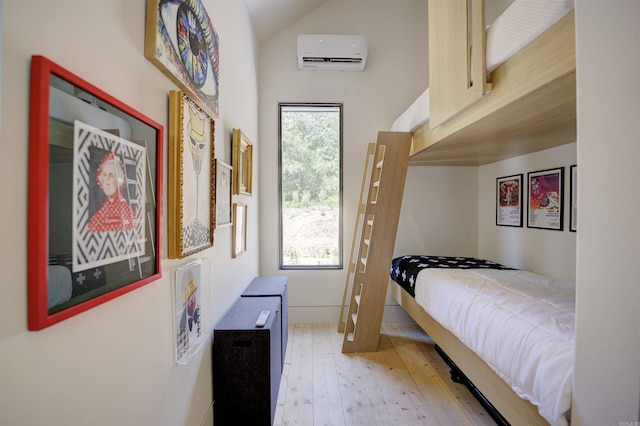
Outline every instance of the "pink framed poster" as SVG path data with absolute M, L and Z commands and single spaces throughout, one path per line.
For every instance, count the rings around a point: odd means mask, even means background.
M 558 168 L 532 172 L 528 172 L 528 218 L 527 227 L 534 228 L 556 230 L 563 231 L 563 189 L 564 167 Z

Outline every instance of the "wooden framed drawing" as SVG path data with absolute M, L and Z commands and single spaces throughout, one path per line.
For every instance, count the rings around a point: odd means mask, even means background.
M 578 203 L 577 180 L 577 165 L 571 165 L 570 168 L 570 186 L 571 190 L 570 197 L 570 232 L 577 232 L 577 207 Z
M 231 183 L 232 183 L 233 168 L 228 164 L 218 159 L 215 160 L 216 184 L 216 228 L 227 227 L 232 225 L 232 213 L 231 209 L 232 191 Z
M 180 0 L 146 0 L 146 23 L 144 55 L 182 90 L 187 93 L 214 118 L 218 118 L 219 104 L 218 80 L 219 70 L 219 39 L 201 0 L 184 1 Z
M 523 174 L 515 175 L 497 178 L 496 189 L 496 225 L 501 226 L 505 226 L 522 227 L 522 184 Z
M 252 144 L 248 138 L 244 135 L 240 129 L 233 129 L 232 136 L 232 164 L 234 172 L 233 189 L 233 194 L 244 195 L 252 195 Z
M 163 127 L 154 121 L 62 67 L 41 56 L 32 56 L 31 66 L 29 132 L 28 235 L 28 326 L 30 330 L 40 330 L 122 295 L 161 277 L 160 230 L 163 160 Z
M 563 231 L 563 199 L 564 167 L 558 168 L 532 172 L 528 172 L 528 221 L 527 226 L 530 228 L 537 228 Z
M 232 250 L 232 257 L 235 258 L 246 251 L 246 237 L 247 215 L 247 205 L 240 203 L 233 203 L 233 227 Z
M 183 258 L 212 246 L 215 226 L 214 126 L 214 120 L 183 92 L 171 91 L 169 98 L 169 113 L 168 204 L 168 258 Z

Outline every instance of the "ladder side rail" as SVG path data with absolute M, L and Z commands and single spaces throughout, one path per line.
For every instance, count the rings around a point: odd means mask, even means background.
M 338 324 L 338 332 L 344 332 L 346 320 L 345 316 L 347 296 L 353 285 L 356 264 L 359 253 L 357 243 L 359 239 L 359 232 L 362 228 L 361 220 L 363 220 L 366 203 L 364 197 L 368 175 L 372 171 L 376 143 L 368 143 L 360 189 L 360 193 L 357 205 L 350 256 L 347 269 L 339 319 Z
M 379 185 L 374 189 L 374 175 L 370 180 L 368 201 L 364 218 L 373 217 L 374 224 L 368 237 L 363 230 L 360 240 L 360 250 L 365 244 L 365 239 L 369 238 L 365 270 L 356 268 L 343 344 L 342 353 L 376 351 L 378 346 L 380 330 L 387 292 L 389 269 L 395 245 L 395 240 L 407 171 L 411 139 L 411 134 L 402 132 L 379 132 L 376 153 L 381 149 L 385 150 L 383 165 L 379 175 Z M 375 195 L 375 203 L 372 203 L 372 195 Z

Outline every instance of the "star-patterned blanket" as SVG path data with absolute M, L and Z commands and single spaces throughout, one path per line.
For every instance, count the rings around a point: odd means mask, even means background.
M 413 297 L 415 297 L 415 284 L 418 273 L 423 269 L 428 268 L 472 269 L 498 269 L 507 270 L 512 269 L 497 263 L 486 260 L 468 257 L 429 256 L 421 255 L 406 255 L 393 259 L 390 272 L 390 277 L 407 291 Z

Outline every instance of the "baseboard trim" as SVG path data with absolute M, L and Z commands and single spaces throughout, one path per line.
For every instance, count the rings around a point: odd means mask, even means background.
M 289 305 L 288 312 L 290 324 L 310 324 L 339 323 L 340 307 L 326 306 L 293 306 Z M 387 305 L 384 310 L 383 317 L 383 322 L 414 322 L 406 313 L 403 308 L 397 305 Z

